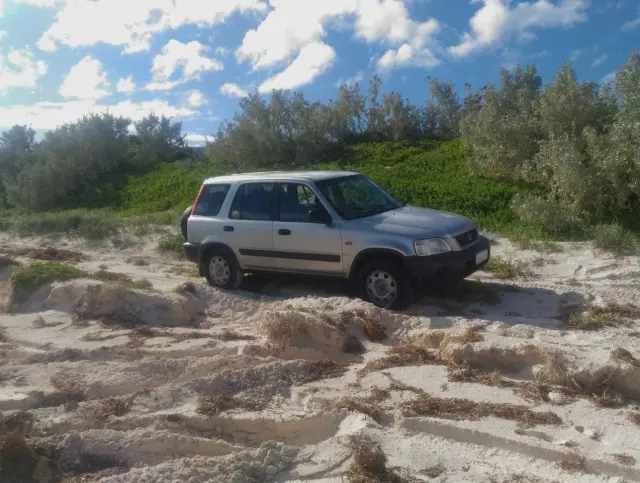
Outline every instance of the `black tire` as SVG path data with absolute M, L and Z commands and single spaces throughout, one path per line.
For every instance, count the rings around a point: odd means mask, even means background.
M 188 219 L 191 214 L 192 210 L 192 206 L 189 206 L 188 208 L 184 210 L 181 216 L 180 221 L 180 226 L 182 235 L 185 241 L 188 241 L 188 236 L 187 227 Z
M 361 298 L 374 304 L 379 307 L 395 310 L 401 310 L 405 309 L 410 305 L 414 295 L 414 289 L 410 279 L 405 269 L 393 261 L 384 259 L 379 259 L 367 263 L 360 271 L 356 280 L 358 292 Z M 395 298 L 385 300 L 376 298 L 367 288 L 374 282 L 376 277 L 383 277 L 378 280 L 386 282 L 389 287 L 389 293 L 395 289 Z M 382 274 L 387 274 L 391 282 Z
M 203 260 L 203 270 L 208 283 L 212 286 L 225 289 L 237 289 L 242 283 L 244 276 L 233 253 L 229 251 L 216 249 L 208 252 Z M 212 260 L 219 266 L 217 267 L 223 272 L 218 274 L 212 272 Z M 228 269 L 226 273 L 227 277 L 223 277 L 225 264 Z

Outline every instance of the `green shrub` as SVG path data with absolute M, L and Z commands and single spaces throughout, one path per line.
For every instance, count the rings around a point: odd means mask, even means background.
M 484 268 L 484 271 L 492 274 L 501 279 L 510 279 L 527 278 L 532 276 L 532 271 L 528 268 L 524 262 L 518 261 L 510 261 L 498 256 L 493 256 Z
M 184 254 L 184 249 L 183 247 L 184 243 L 184 239 L 181 234 L 177 234 L 173 235 L 166 235 L 161 238 L 158 243 L 158 250 L 162 252 L 171 252 L 177 254 Z
M 149 290 L 153 288 L 153 286 L 152 282 L 147 279 L 138 279 L 140 280 L 135 280 L 130 284 L 131 288 L 142 290 Z
M 20 236 L 78 236 L 91 241 L 99 241 L 117 233 L 121 222 L 113 212 L 103 211 L 72 210 L 70 211 L 17 215 L 11 226 Z
M 193 203 L 199 188 L 205 178 L 215 175 L 211 167 L 200 164 L 187 165 L 183 164 L 161 164 L 157 169 L 141 175 L 133 175 L 129 177 L 123 191 L 124 204 L 120 207 L 125 215 L 155 213 L 174 209 L 180 212 Z
M 594 245 L 598 248 L 615 252 L 619 252 L 629 248 L 635 245 L 636 241 L 633 236 L 618 223 L 613 223 L 611 224 L 600 224 L 593 227 L 593 237 Z
M 12 299 L 14 303 L 21 303 L 39 288 L 49 283 L 63 281 L 90 276 L 87 272 L 70 265 L 58 262 L 37 262 L 25 266 L 19 267 L 12 275 L 10 280 L 12 289 Z

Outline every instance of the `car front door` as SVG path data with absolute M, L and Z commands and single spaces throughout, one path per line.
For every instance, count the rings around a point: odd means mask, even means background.
M 342 241 L 340 227 L 338 223 L 314 223 L 309 221 L 309 211 L 315 208 L 325 208 L 309 185 L 297 182 L 281 182 L 277 188 L 277 205 L 276 218 L 273 225 L 274 252 L 277 257 L 279 269 L 286 271 L 315 274 L 338 275 L 342 273 Z
M 221 237 L 234 251 L 242 269 L 269 269 L 275 265 L 275 260 L 272 255 L 274 250 L 273 231 L 273 222 L 275 209 L 275 190 L 276 184 L 272 182 L 248 182 L 238 185 L 229 212 L 228 219 L 223 222 Z

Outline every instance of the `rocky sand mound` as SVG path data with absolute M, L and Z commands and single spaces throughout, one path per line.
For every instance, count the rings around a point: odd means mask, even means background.
M 554 254 L 517 249 L 500 239 L 493 249 L 500 256 L 532 266 L 529 278 L 507 280 L 482 272 L 454 293 L 425 297 L 403 314 L 386 311 L 346 297 L 317 295 L 322 291 L 311 283 L 270 287 L 269 295 L 256 291 L 220 292 L 186 276 L 185 262 L 170 262 L 152 252 L 92 252 L 85 247 L 68 247 L 76 267 L 87 272 L 101 266 L 152 282 L 150 289 L 136 289 L 121 283 L 79 279 L 51 283 L 33 292 L 18 309 L 0 316 L 0 482 L 309 482 L 543 482 L 566 481 L 603 482 L 640 481 L 640 349 L 640 285 L 638 256 L 618 258 L 583 247 L 564 247 Z M 32 250 L 13 250 L 10 269 L 33 262 Z M 146 258 L 147 264 L 127 264 L 133 255 Z

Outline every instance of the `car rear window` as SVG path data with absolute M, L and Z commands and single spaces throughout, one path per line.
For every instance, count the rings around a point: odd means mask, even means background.
M 208 184 L 203 186 L 201 194 L 196 205 L 193 210 L 193 215 L 204 216 L 217 216 L 230 189 L 230 184 Z

